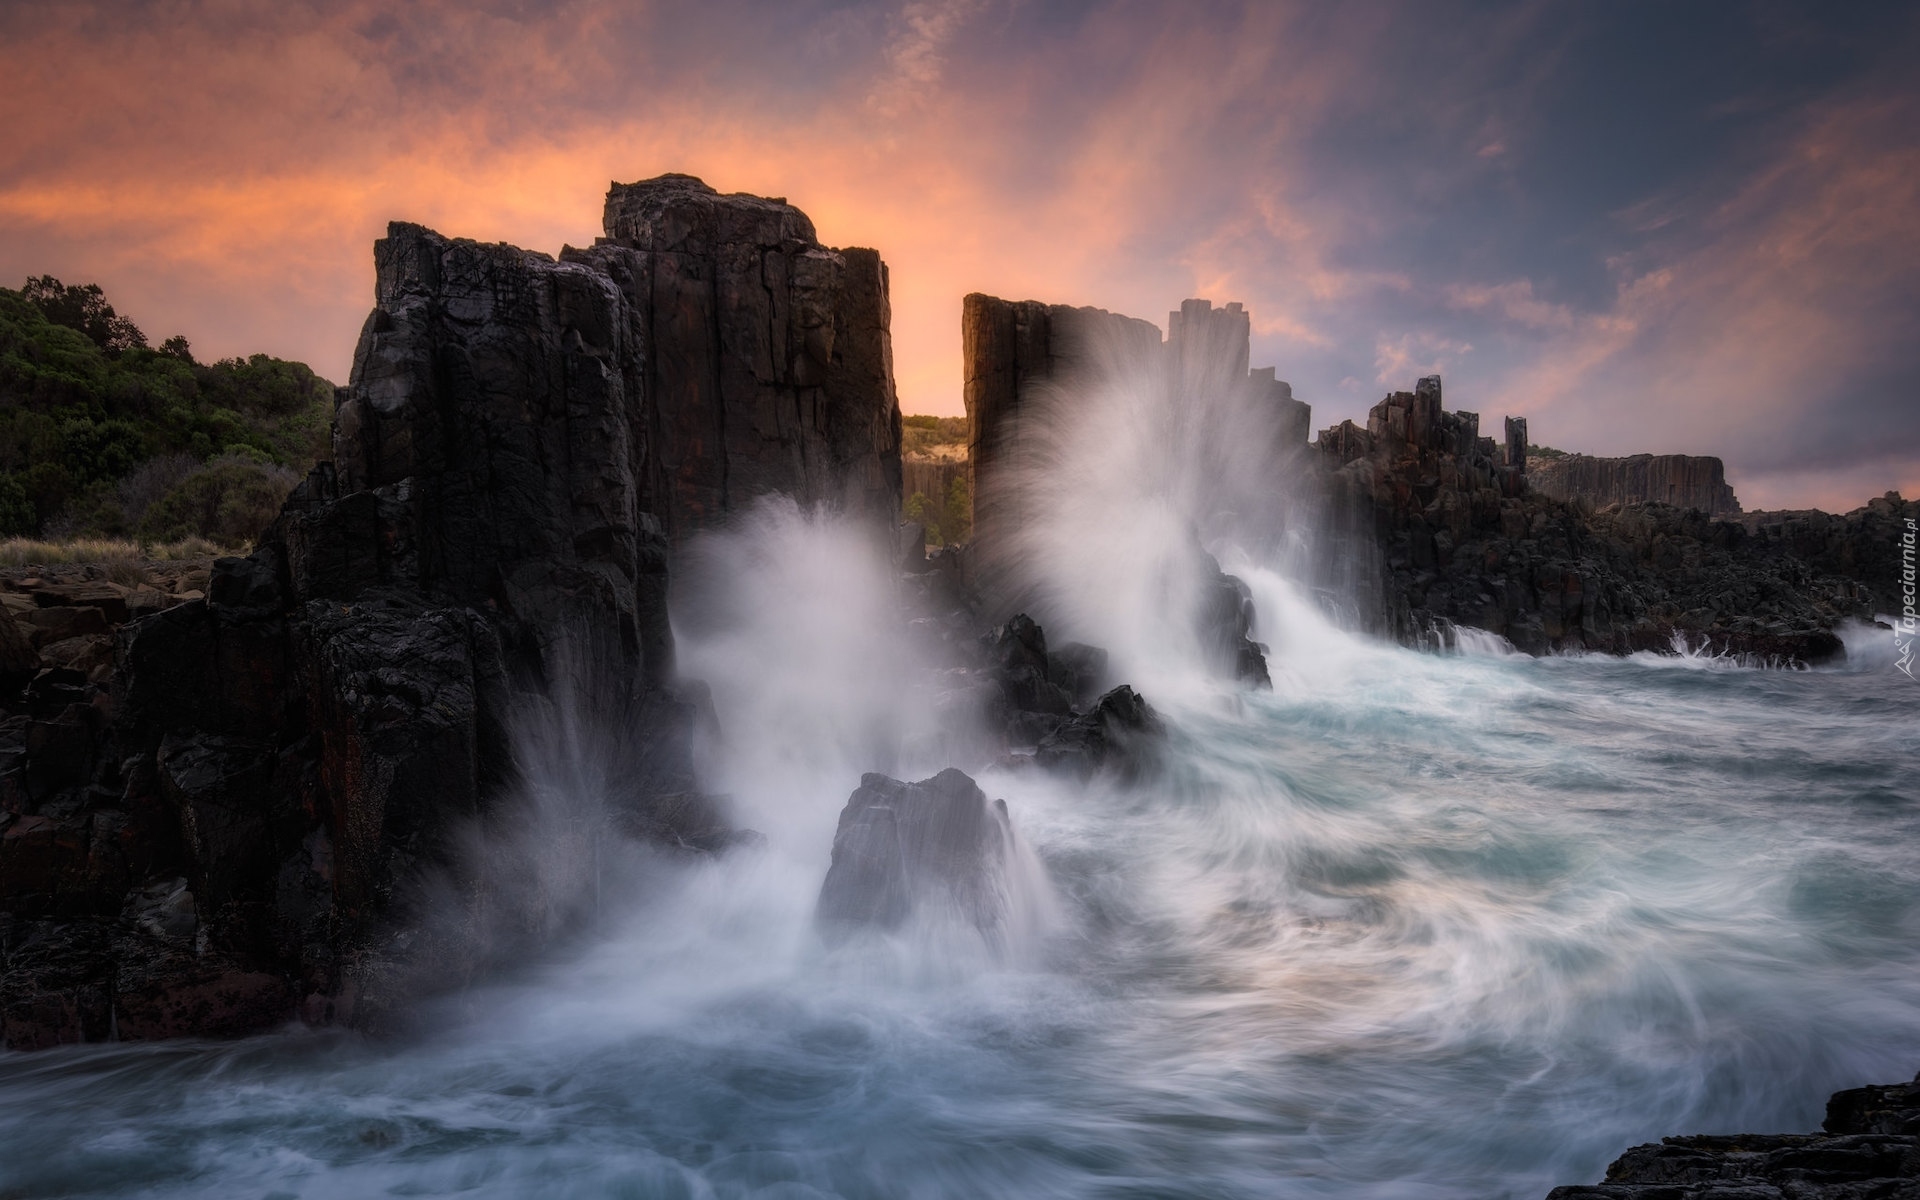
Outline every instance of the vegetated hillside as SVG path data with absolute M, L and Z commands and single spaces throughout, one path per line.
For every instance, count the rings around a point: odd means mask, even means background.
M 902 514 L 904 521 L 924 525 L 927 545 L 935 547 L 967 541 L 971 534 L 972 503 L 967 474 L 969 429 L 967 417 L 941 417 L 926 415 L 907 415 L 902 418 L 903 493 Z
M 941 458 L 957 455 L 964 458 L 969 437 L 967 417 L 943 417 L 927 415 L 907 415 L 902 417 L 902 456 Z
M 155 350 L 132 320 L 116 313 L 97 285 L 69 286 L 44 275 L 29 279 L 21 290 L 0 288 L 0 536 L 125 537 L 164 542 L 197 535 L 231 546 L 250 542 L 271 522 L 287 492 L 318 457 L 325 457 L 333 386 L 304 365 L 260 354 L 205 364 L 196 362 L 184 337 L 171 337 Z

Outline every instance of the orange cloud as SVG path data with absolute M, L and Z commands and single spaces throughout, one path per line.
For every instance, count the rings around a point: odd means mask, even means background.
M 907 411 L 960 412 L 959 297 L 971 290 L 1103 306 L 1155 319 L 1187 295 L 1245 302 L 1266 356 L 1328 363 L 1321 416 L 1366 401 L 1356 377 L 1446 366 L 1456 403 L 1539 415 L 1537 433 L 1593 450 L 1692 449 L 1768 467 L 1765 442 L 1804 416 L 1804 381 L 1867 340 L 1889 337 L 1857 297 L 1915 277 L 1912 149 L 1868 103 L 1834 107 L 1724 204 L 1702 240 L 1620 265 L 1616 298 L 1598 313 L 1542 297 L 1530 277 L 1439 281 L 1352 249 L 1392 238 L 1405 213 L 1313 174 L 1312 139 L 1377 86 L 1369 65 L 1398 32 L 1386 15 L 1287 2 L 1172 10 L 1115 5 L 1044 11 L 1007 0 L 920 0 L 862 7 L 714 0 L 702 9 L 583 0 L 538 7 L 513 2 L 281 5 L 222 0 L 156 5 L 16 2 L 0 12 L 0 281 L 45 272 L 103 284 L 117 305 L 159 336 L 183 331 L 201 355 L 270 350 L 342 380 L 371 295 L 371 244 L 391 218 L 551 252 L 595 237 L 606 183 L 686 170 L 723 189 L 786 196 L 810 214 L 827 243 L 876 246 L 892 268 L 897 373 Z M 1464 171 L 1504 172 L 1527 151 L 1521 123 L 1461 91 L 1421 89 Z M 1481 322 L 1520 348 L 1501 356 L 1485 337 L 1382 314 L 1424 300 L 1438 313 Z M 1510 43 L 1540 17 L 1523 14 L 1489 28 L 1488 41 Z M 1613 445 L 1631 421 L 1671 445 Z M 1520 88 L 1551 77 L 1552 59 L 1539 60 Z M 1733 446 L 1728 410 L 1754 432 Z

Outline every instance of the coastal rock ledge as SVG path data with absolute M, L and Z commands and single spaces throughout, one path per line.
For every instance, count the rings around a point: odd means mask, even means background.
M 1920 1078 L 1906 1084 L 1869 1086 L 1837 1092 L 1830 1098 L 1822 1132 L 1809 1134 L 1683 1136 L 1631 1148 L 1611 1165 L 1602 1184 L 1562 1186 L 1550 1192 L 1547 1200 L 1913 1200 L 1920 1197 Z

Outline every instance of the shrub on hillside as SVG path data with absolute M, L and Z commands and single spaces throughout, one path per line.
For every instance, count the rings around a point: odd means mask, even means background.
M 146 527 L 150 509 L 196 472 L 226 458 L 290 470 L 295 478 L 326 453 L 333 388 L 303 365 L 261 355 L 200 364 L 182 337 L 169 338 L 155 351 L 133 321 L 116 313 L 96 284 L 74 287 L 40 275 L 19 291 L 0 288 L 0 536 L 124 536 Z M 219 491 L 239 495 L 250 487 L 230 464 Z M 205 510 L 180 498 L 166 522 L 176 528 L 180 512 Z M 230 508 L 228 526 L 252 524 L 230 511 L 244 501 L 221 499 Z
M 902 453 L 906 455 L 922 454 L 935 446 L 965 444 L 969 436 L 968 422 L 966 417 L 941 417 L 922 415 L 902 416 Z
M 288 493 L 300 481 L 300 474 L 287 467 L 253 461 L 238 455 L 223 456 L 188 475 L 147 508 L 135 531 L 143 542 L 172 542 L 199 535 L 229 547 L 252 543 L 274 522 Z

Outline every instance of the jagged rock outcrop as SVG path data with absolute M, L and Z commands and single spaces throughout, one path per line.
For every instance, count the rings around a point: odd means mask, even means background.
M 1268 371 L 1247 372 L 1248 315 L 1238 306 L 1189 301 L 1171 315 L 1165 343 L 1147 323 L 1106 312 L 972 295 L 963 312 L 968 411 L 974 425 L 975 573 L 990 571 L 994 544 L 1030 522 L 1013 469 L 1025 430 L 1040 426 L 1056 395 L 1130 370 L 1164 380 L 1169 401 L 1188 414 L 1196 397 L 1241 396 L 1230 420 L 1200 450 L 1225 458 L 1256 442 L 1265 456 L 1251 472 L 1270 494 L 1228 488 L 1200 497 L 1199 510 L 1243 513 L 1236 536 L 1287 558 L 1290 573 L 1343 618 L 1415 646 L 1448 646 L 1461 625 L 1491 630 L 1529 653 L 1689 649 L 1802 666 L 1843 653 L 1833 628 L 1841 620 L 1896 612 L 1901 524 L 1915 505 L 1891 495 L 1843 518 L 1817 513 L 1748 514 L 1744 523 L 1715 519 L 1739 511 L 1718 459 L 1679 457 L 1528 459 L 1528 421 L 1508 416 L 1499 442 L 1480 434 L 1478 414 L 1446 410 L 1437 376 L 1375 404 L 1364 426 L 1346 420 L 1305 443 L 1310 410 Z M 1236 609 L 1227 585 L 1217 589 L 1220 642 L 1234 641 L 1228 618 Z M 1257 683 L 1265 666 L 1225 652 L 1217 656 Z
M 1583 501 L 1563 501 L 1534 490 L 1512 454 L 1526 443 L 1524 425 L 1509 421 L 1507 456 L 1497 455 L 1490 440 L 1477 437 L 1477 416 L 1445 411 L 1439 377 L 1428 377 L 1411 393 L 1394 393 L 1373 408 L 1365 432 L 1346 426 L 1323 431 L 1316 444 L 1333 476 L 1329 491 L 1357 523 L 1370 521 L 1385 567 L 1374 617 L 1386 632 L 1411 645 L 1446 645 L 1456 625 L 1498 632 L 1529 653 L 1579 649 L 1618 653 L 1685 648 L 1788 664 L 1818 663 L 1844 652 L 1831 627 L 1846 616 L 1862 615 L 1863 592 L 1854 580 L 1822 575 L 1794 556 L 1754 554 L 1742 525 L 1712 520 L 1705 512 L 1652 503 L 1595 511 Z
M 1900 617 L 1911 585 L 1913 533 L 1920 522 L 1920 498 L 1906 499 L 1891 491 L 1846 514 L 1831 514 L 1816 510 L 1747 512 L 1739 520 L 1747 535 L 1744 547 L 1749 554 L 1768 560 L 1796 559 L 1816 573 L 1858 582 L 1868 594 L 1858 603 L 1863 616 Z
M 0 1034 L 8 1046 L 242 1031 L 294 1018 L 382 1026 L 421 988 L 449 986 L 488 968 L 483 911 L 513 919 L 514 897 L 452 853 L 452 835 L 492 812 L 517 779 L 509 732 L 516 712 L 585 693 L 628 753 L 606 831 L 699 851 L 729 842 L 724 813 L 697 789 L 689 747 L 704 693 L 676 686 L 665 596 L 674 541 L 719 524 L 758 494 L 780 492 L 864 515 L 888 539 L 899 502 L 899 419 L 892 386 L 885 269 L 873 252 L 821 248 L 804 216 L 782 202 L 718 195 L 690 177 L 675 176 L 613 189 L 606 241 L 560 258 L 396 224 L 376 247 L 377 295 L 335 412 L 334 461 L 317 465 L 253 555 L 214 562 L 201 594 L 152 605 L 108 588 L 50 591 L 17 619 L 42 667 L 0 719 Z M 422 882 L 441 875 L 473 916 L 410 929 Z M 62 647 L 108 643 L 113 667 Z M 16 675 L 31 667 L 14 638 L 0 643 Z
M 1008 476 L 1014 456 L 1012 441 L 1023 420 L 1038 418 L 1053 389 L 1077 378 L 1104 370 L 1129 368 L 1159 351 L 1161 332 L 1152 323 L 1096 309 L 1043 304 L 1037 301 L 1011 302 L 976 293 L 964 297 L 962 310 L 963 396 L 970 427 L 969 453 L 975 541 L 992 541 L 1030 516 L 1021 512 L 1019 494 Z
M 1643 454 L 1614 458 L 1572 454 L 1559 457 L 1533 456 L 1526 461 L 1531 488 L 1559 500 L 1582 500 L 1595 508 L 1616 504 L 1659 503 L 1682 509 L 1696 509 L 1714 517 L 1737 517 L 1741 511 L 1737 498 L 1726 481 L 1723 461 L 1717 457 Z
M 1001 940 L 1011 917 L 1012 889 L 1009 878 L 1016 839 L 1004 800 L 988 800 L 972 778 L 950 767 L 931 778 L 911 784 L 876 773 L 865 774 L 840 815 L 833 844 L 831 863 L 816 905 L 816 924 L 825 940 L 837 944 L 860 932 L 897 930 L 915 916 L 954 919 L 972 926 L 991 940 Z
M 1602 1184 L 1556 1187 L 1547 1200 L 1866 1200 L 1903 1200 L 1920 1195 L 1920 1078 L 1913 1083 L 1871 1086 L 1838 1092 L 1830 1098 L 1821 1134 L 1754 1134 L 1682 1136 L 1632 1148 L 1609 1166 Z
M 1106 772 L 1123 781 L 1137 780 L 1154 766 L 1164 734 L 1164 726 L 1149 704 L 1127 684 L 1111 689 L 1083 713 L 1076 713 L 1054 727 L 1035 748 L 1034 763 L 1047 770 L 1085 780 Z

